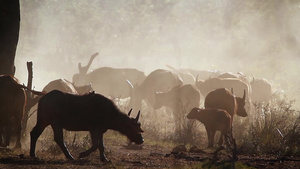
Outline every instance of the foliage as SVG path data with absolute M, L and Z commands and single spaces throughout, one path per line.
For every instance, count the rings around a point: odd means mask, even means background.
M 258 116 L 255 117 L 249 127 L 249 132 L 244 140 L 244 144 L 242 148 L 249 153 L 260 154 L 270 154 L 275 155 L 279 157 L 292 156 L 299 156 L 300 152 L 300 116 L 299 111 L 292 108 L 293 101 L 288 101 L 286 97 L 281 95 L 277 93 L 273 95 L 272 102 L 269 104 L 259 104 L 255 105 L 255 112 Z

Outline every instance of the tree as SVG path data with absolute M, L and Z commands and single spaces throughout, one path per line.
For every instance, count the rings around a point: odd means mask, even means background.
M 19 37 L 20 21 L 20 9 L 19 0 L 0 0 L 0 74 L 7 74 L 14 75 L 15 73 L 15 67 L 14 63 L 17 46 Z

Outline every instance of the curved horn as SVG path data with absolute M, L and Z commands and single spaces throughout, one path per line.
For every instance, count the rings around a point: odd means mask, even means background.
M 234 94 L 233 92 L 233 88 L 231 88 L 231 93 Z
M 197 74 L 195 83 L 197 84 L 198 80 L 198 78 L 199 74 Z
M 244 94 L 242 99 L 245 100 L 246 90 L 244 88 Z
M 137 115 L 135 119 L 136 122 L 138 122 L 140 115 L 140 110 L 139 110 Z
M 128 116 L 130 116 L 132 109 L 132 107 L 128 113 Z
M 130 87 L 133 89 L 134 87 L 131 82 L 127 79 L 128 80 L 126 80 Z

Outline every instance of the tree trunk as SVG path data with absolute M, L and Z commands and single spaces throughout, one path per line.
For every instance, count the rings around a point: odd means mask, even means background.
M 19 36 L 20 20 L 20 9 L 19 0 L 0 0 L 0 74 L 7 74 L 14 75 L 15 73 L 15 68 L 14 63 L 15 57 L 18 41 Z

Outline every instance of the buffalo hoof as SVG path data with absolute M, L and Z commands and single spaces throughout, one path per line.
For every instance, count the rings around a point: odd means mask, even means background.
M 80 153 L 78 158 L 80 159 L 85 157 L 89 155 L 85 152 L 81 152 L 83 153 Z
M 70 161 L 74 161 L 74 158 L 71 156 L 66 158 Z
M 104 158 L 100 158 L 101 161 L 105 164 L 111 163 L 110 159 L 109 161 L 105 156 Z
M 35 156 L 29 156 L 32 158 L 30 159 L 37 160 L 39 159 Z
M 108 164 L 113 163 L 109 160 L 101 161 L 105 164 Z
M 32 158 L 36 158 L 36 157 L 35 153 L 30 153 L 30 157 Z

